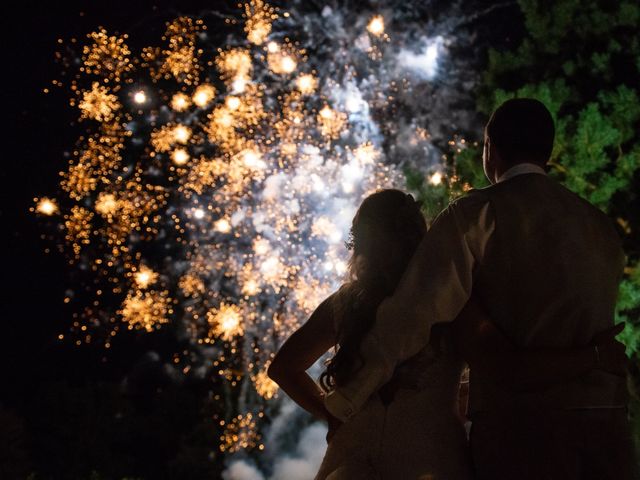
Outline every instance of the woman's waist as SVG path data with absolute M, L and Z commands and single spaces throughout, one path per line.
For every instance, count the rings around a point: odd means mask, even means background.
M 431 386 L 419 389 L 408 387 L 400 387 L 394 390 L 393 403 L 404 403 L 408 404 L 413 403 L 426 406 L 431 405 L 449 405 L 453 406 L 457 404 L 458 392 L 457 385 L 448 387 L 436 386 Z
M 382 417 L 388 414 L 390 408 L 397 409 L 430 410 L 441 412 L 444 411 L 450 411 L 455 412 L 458 404 L 458 389 L 457 385 L 445 386 L 447 387 L 434 385 L 424 388 L 417 389 L 409 386 L 402 386 L 391 388 L 389 384 L 373 394 L 360 410 L 353 418 L 374 417 Z
M 403 371 L 397 371 L 389 382 L 382 387 L 378 393 L 384 402 L 388 403 L 399 394 L 404 398 L 423 398 L 430 403 L 435 402 L 450 402 L 457 398 L 460 381 L 460 369 L 456 368 L 445 369 L 429 368 L 422 372 L 405 370 Z

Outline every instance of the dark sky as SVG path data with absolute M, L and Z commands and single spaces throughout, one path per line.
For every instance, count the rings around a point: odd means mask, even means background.
M 68 92 L 63 89 L 48 95 L 41 93 L 53 80 L 60 78 L 61 67 L 54 60 L 58 38 L 81 38 L 101 24 L 110 31 L 130 32 L 139 45 L 156 43 L 162 34 L 164 22 L 180 13 L 197 13 L 213 2 L 190 2 L 179 9 L 172 7 L 170 2 L 154 2 L 111 0 L 107 2 L 15 2 L 10 15 L 3 15 L 4 48 L 3 63 L 3 105 L 8 107 L 5 115 L 3 165 L 0 171 L 2 186 L 0 208 L 0 221 L 4 228 L 2 254 L 2 330 L 0 336 L 2 383 L 0 401 L 11 406 L 30 394 L 37 383 L 47 379 L 62 379 L 80 380 L 100 366 L 101 352 L 67 346 L 55 339 L 68 323 L 72 312 L 63 306 L 67 266 L 62 256 L 55 252 L 47 256 L 43 251 L 55 245 L 39 238 L 45 231 L 29 210 L 36 196 L 57 196 L 58 172 L 66 167 L 64 151 L 72 148 L 78 132 L 68 126 L 75 116 L 75 112 L 67 106 Z M 236 2 L 224 2 L 228 8 L 233 8 Z
M 14 2 L 11 14 L 3 15 L 4 53 L 2 61 L 4 106 L 8 106 L 5 116 L 4 149 L 2 156 L 0 218 L 4 228 L 3 239 L 2 320 L 6 328 L 1 329 L 0 344 L 3 360 L 0 364 L 3 382 L 1 402 L 12 405 L 30 395 L 37 384 L 45 379 L 62 379 L 76 381 L 105 374 L 100 349 L 76 348 L 56 340 L 56 336 L 69 324 L 72 311 L 63 306 L 65 286 L 68 282 L 67 267 L 62 256 L 55 252 L 47 256 L 44 249 L 55 247 L 51 242 L 39 239 L 44 231 L 35 215 L 28 213 L 35 196 L 57 196 L 58 174 L 66 165 L 64 151 L 72 148 L 78 132 L 69 126 L 77 113 L 68 106 L 68 90 L 62 89 L 46 96 L 42 91 L 52 80 L 60 78 L 61 67 L 54 60 L 58 38 L 81 38 L 99 26 L 131 35 L 130 43 L 134 50 L 148 44 L 157 44 L 164 29 L 164 22 L 182 13 L 197 14 L 212 8 L 233 11 L 237 8 L 235 1 L 156 2 L 110 0 L 103 2 Z M 485 5 L 493 2 L 469 1 L 474 4 Z M 505 25 L 494 17 L 494 25 Z

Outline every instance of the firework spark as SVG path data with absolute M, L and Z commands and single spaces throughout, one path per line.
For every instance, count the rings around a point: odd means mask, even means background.
M 367 29 L 372 35 L 379 36 L 383 34 L 385 29 L 384 22 L 384 18 L 380 15 L 375 15 L 370 21 L 367 26 Z
M 220 439 L 220 451 L 224 452 L 233 453 L 243 449 L 248 449 L 257 447 L 263 449 L 263 445 L 259 444 L 261 437 L 257 430 L 257 423 L 252 413 L 246 413 L 248 414 L 235 416 L 229 423 L 222 421 L 221 425 L 225 427 L 224 432 Z M 260 418 L 263 415 L 259 414 Z
M 47 198 L 43 198 L 41 199 L 36 199 L 36 204 L 35 211 L 40 214 L 48 216 L 51 216 L 59 212 L 59 207 L 55 201 Z
M 167 297 L 167 292 L 158 292 L 154 291 L 146 292 L 136 291 L 128 294 L 123 303 L 122 308 L 119 312 L 129 329 L 144 329 L 145 331 L 150 332 L 169 322 L 169 316 L 172 312 L 171 305 L 171 299 Z
M 242 311 L 237 305 L 228 305 L 223 303 L 217 308 L 213 309 L 206 314 L 211 327 L 212 337 L 218 337 L 224 340 L 229 341 L 233 340 L 235 336 L 240 336 L 244 333 L 244 329 L 242 325 Z

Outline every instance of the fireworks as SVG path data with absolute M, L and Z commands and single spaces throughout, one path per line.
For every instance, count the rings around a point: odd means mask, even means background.
M 168 296 L 166 291 L 160 292 L 154 291 L 146 292 L 136 291 L 128 294 L 123 303 L 122 308 L 118 313 L 122 316 L 123 321 L 127 324 L 129 329 L 143 329 L 148 332 L 150 332 L 169 322 L 169 316 L 173 313 L 170 305 L 172 300 Z
M 37 199 L 35 200 L 37 204 L 35 209 L 37 213 L 49 216 L 53 215 L 59 212 L 58 204 L 53 200 L 47 198 L 43 198 L 39 200 Z
M 383 34 L 385 29 L 384 24 L 384 19 L 381 15 L 377 15 L 372 18 L 367 26 L 367 29 L 372 35 L 379 36 Z
M 275 42 L 270 42 L 267 48 L 268 54 L 268 64 L 271 71 L 277 74 L 282 74 L 284 75 L 293 73 L 297 67 L 297 62 L 295 55 L 290 46 L 284 48 Z
M 115 113 L 120 107 L 117 96 L 111 93 L 105 86 L 101 86 L 98 82 L 94 82 L 91 89 L 83 93 L 82 98 L 78 106 L 81 111 L 82 118 L 92 119 L 99 121 L 108 121 L 113 119 Z
M 80 200 L 96 188 L 97 184 L 97 180 L 92 174 L 92 170 L 89 164 L 80 162 L 74 165 L 70 166 L 64 177 L 61 187 L 69 193 L 70 197 L 76 200 Z
M 316 90 L 317 86 L 317 79 L 313 75 L 309 74 L 301 74 L 298 78 L 296 82 L 296 86 L 301 93 L 306 94 L 312 94 Z
M 208 84 L 204 84 L 197 87 L 193 95 L 193 103 L 199 107 L 203 108 L 209 105 L 214 98 L 216 92 L 214 87 Z
M 229 110 L 230 111 L 234 111 L 238 110 L 241 105 L 241 101 L 238 97 L 234 96 L 228 96 L 225 102 L 226 105 Z M 225 124 L 225 126 L 230 126 L 227 124 Z
M 348 253 L 343 245 L 355 210 L 365 196 L 379 188 L 404 186 L 403 166 L 419 157 L 434 186 L 444 179 L 435 175 L 441 158 L 425 131 L 426 118 L 433 113 L 433 105 L 417 103 L 411 82 L 424 81 L 413 69 L 435 68 L 444 43 L 436 40 L 415 46 L 389 43 L 391 24 L 378 14 L 352 12 L 349 20 L 328 8 L 321 14 L 294 17 L 259 0 L 244 3 L 244 38 L 234 38 L 227 46 L 211 45 L 203 20 L 182 17 L 168 23 L 162 46 L 147 47 L 134 55 L 126 44 L 127 36 L 109 35 L 104 29 L 91 34 L 79 58 L 82 63 L 72 84 L 71 103 L 78 111 L 82 131 L 62 180 L 60 199 L 38 199 L 33 211 L 59 221 L 73 262 L 96 276 L 95 282 L 82 287 L 92 293 L 99 288 L 117 305 L 94 303 L 92 320 L 78 321 L 78 328 L 93 329 L 91 340 L 111 346 L 120 327 L 143 334 L 170 326 L 190 345 L 173 361 L 185 375 L 213 375 L 235 392 L 222 413 L 221 451 L 259 448 L 264 409 L 273 404 L 277 388 L 266 376 L 266 368 L 278 346 L 343 279 L 346 273 Z M 304 18 L 308 39 L 297 41 L 291 26 Z M 408 124 L 399 126 L 392 116 L 402 107 Z M 416 21 L 413 33 L 424 27 Z
M 79 206 L 73 206 L 69 214 L 65 215 L 65 220 L 64 225 L 66 229 L 66 240 L 71 246 L 76 257 L 78 257 L 84 245 L 89 245 L 91 234 L 91 222 L 94 215 L 91 211 Z
M 138 104 L 143 104 L 147 102 L 147 97 L 145 92 L 143 91 L 139 91 L 134 94 L 134 102 Z
M 84 71 L 89 75 L 94 74 L 103 76 L 107 78 L 119 79 L 121 75 L 128 73 L 133 68 L 129 56 L 131 52 L 125 42 L 128 36 L 109 36 L 105 29 L 100 29 L 99 31 L 89 34 L 90 44 L 83 47 L 82 58 Z
M 183 125 L 178 125 L 173 129 L 172 134 L 174 141 L 182 144 L 186 144 L 189 140 L 191 136 L 192 132 L 190 128 Z
M 221 51 L 216 60 L 216 64 L 220 72 L 222 78 L 232 85 L 232 91 L 240 93 L 244 91 L 244 87 L 249 80 L 252 71 L 253 65 L 252 59 L 249 51 L 244 49 L 236 48 L 225 51 Z
M 151 269 L 143 265 L 134 275 L 134 279 L 139 288 L 146 289 L 150 285 L 155 283 L 158 279 L 158 274 Z
M 183 93 L 177 93 L 172 97 L 171 104 L 171 108 L 179 113 L 188 109 L 191 103 L 191 101 L 189 97 Z
M 346 124 L 347 116 L 345 113 L 334 110 L 327 105 L 325 105 L 318 114 L 317 118 L 321 128 L 321 132 L 323 136 L 333 139 L 338 139 Z
M 257 430 L 257 425 L 252 412 L 245 415 L 239 415 L 226 425 L 224 421 L 221 422 L 221 426 L 225 426 L 224 434 L 220 438 L 221 442 L 219 447 L 222 452 L 234 453 L 240 450 L 254 448 L 258 446 L 259 450 L 265 448 L 259 444 L 261 437 Z
M 430 176 L 428 180 L 430 184 L 436 186 L 441 184 L 443 180 L 443 174 L 439 172 L 435 172 Z
M 260 170 L 264 169 L 268 166 L 262 159 L 260 152 L 254 149 L 247 149 L 241 153 L 242 161 L 244 165 L 248 168 L 252 170 Z
M 221 233 L 228 233 L 230 232 L 232 228 L 231 224 L 228 219 L 224 218 L 221 219 L 215 222 L 214 226 L 215 230 Z
M 172 152 L 171 157 L 173 161 L 176 165 L 181 166 L 185 165 L 188 161 L 190 157 L 187 150 L 183 148 L 177 148 Z
M 229 305 L 222 303 L 219 308 L 213 309 L 206 314 L 211 328 L 212 336 L 222 338 L 223 340 L 230 341 L 235 337 L 243 334 L 244 330 L 242 326 L 242 313 L 239 307 L 235 305 Z
M 111 216 L 115 214 L 118 207 L 118 203 L 116 199 L 115 195 L 103 192 L 99 194 L 99 195 L 94 207 L 96 212 L 104 216 Z
M 256 391 L 264 398 L 268 400 L 274 397 L 277 393 L 279 389 L 278 385 L 272 380 L 267 376 L 266 368 L 253 377 L 253 381 L 255 386 Z
M 261 0 L 252 0 L 244 5 L 245 29 L 249 42 L 260 46 L 267 38 L 272 29 L 272 22 L 277 19 L 276 9 L 267 4 Z

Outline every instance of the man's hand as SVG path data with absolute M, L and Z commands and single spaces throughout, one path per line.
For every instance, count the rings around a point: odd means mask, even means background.
M 614 338 L 625 328 L 625 323 L 621 323 L 595 335 L 590 343 L 596 349 L 598 360 L 597 368 L 619 376 L 625 376 L 627 372 L 627 367 L 628 359 L 625 352 L 625 345 Z
M 339 428 L 341 427 L 342 423 L 340 420 L 333 416 L 327 411 L 327 415 L 328 431 L 326 437 L 327 444 L 328 442 L 329 444 L 336 433 Z

